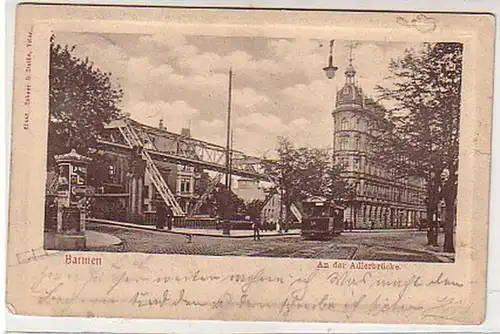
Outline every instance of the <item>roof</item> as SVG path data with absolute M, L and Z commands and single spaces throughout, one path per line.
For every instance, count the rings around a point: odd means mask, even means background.
M 303 201 L 303 203 L 319 203 L 326 202 L 330 204 L 330 206 L 331 206 L 337 209 L 344 209 L 344 207 L 336 203 L 332 200 L 328 200 L 326 197 L 320 196 L 312 196 Z

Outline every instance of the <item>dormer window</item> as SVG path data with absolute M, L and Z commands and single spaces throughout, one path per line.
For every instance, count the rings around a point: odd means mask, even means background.
M 348 96 L 346 95 L 351 95 L 352 93 L 352 88 L 349 86 L 345 86 L 347 87 L 344 87 L 343 91 L 343 95 Z

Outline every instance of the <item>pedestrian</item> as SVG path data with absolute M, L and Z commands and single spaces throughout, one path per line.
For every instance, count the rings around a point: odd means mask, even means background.
M 253 236 L 254 240 L 260 240 L 260 231 L 261 225 L 260 227 L 260 222 L 259 218 L 255 218 L 253 224 Z
M 217 215 L 215 217 L 216 230 L 219 230 L 221 228 L 220 217 L 221 216 Z
M 168 230 L 172 230 L 173 218 L 173 212 L 170 206 L 167 206 L 166 208 L 166 212 L 167 226 Z
M 156 214 L 156 228 L 159 229 L 164 229 L 165 227 L 166 214 L 166 210 L 164 204 L 164 203 L 159 201 L 158 203 L 157 201 Z

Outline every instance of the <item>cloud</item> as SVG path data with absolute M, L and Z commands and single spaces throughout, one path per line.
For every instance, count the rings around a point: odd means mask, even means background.
M 228 69 L 233 67 L 233 123 L 235 147 L 253 154 L 259 154 L 275 148 L 277 136 L 286 136 L 292 139 L 297 146 L 330 146 L 332 139 L 332 112 L 336 88 L 341 88 L 345 81 L 343 72 L 348 63 L 347 41 L 336 41 L 334 52 L 334 62 L 340 69 L 334 79 L 328 81 L 322 72 L 328 58 L 328 41 L 321 41 L 302 39 L 229 38 L 213 36 L 185 36 L 175 31 L 166 31 L 155 35 L 137 35 L 113 34 L 106 35 L 65 33 L 56 34 L 56 40 L 78 45 L 75 53 L 82 58 L 88 56 L 101 70 L 113 73 L 113 80 L 122 86 L 125 94 L 123 104 L 124 111 L 129 112 L 136 120 L 155 126 L 163 115 L 167 129 L 178 132 L 190 122 L 193 137 L 220 144 L 225 145 L 225 125 L 227 109 Z M 411 44 L 393 44 L 378 42 L 362 42 L 354 52 L 354 65 L 357 71 L 357 81 L 368 95 L 374 95 L 374 85 L 383 83 L 383 78 L 389 74 L 387 69 L 390 59 L 403 54 L 404 48 Z
M 193 121 L 191 131 L 192 136 L 195 138 L 206 141 L 216 144 L 221 145 L 225 145 L 226 139 L 226 124 L 224 120 L 218 119 L 211 120 L 197 120 Z
M 236 124 L 241 126 L 243 125 L 249 128 L 260 130 L 267 132 L 275 132 L 279 134 L 286 130 L 286 128 L 281 118 L 275 115 L 270 114 L 266 114 L 255 112 L 244 116 L 237 119 Z
M 265 94 L 261 94 L 257 92 L 254 88 L 246 87 L 245 88 L 233 91 L 233 100 L 236 106 L 244 108 L 253 109 L 255 108 L 255 106 L 261 103 L 266 103 L 270 101 L 270 100 Z
M 306 84 L 299 84 L 287 87 L 282 90 L 283 100 L 287 101 L 290 104 L 307 108 L 306 110 L 302 110 L 302 114 L 305 111 L 309 111 L 316 112 L 320 109 L 322 111 L 331 106 L 331 102 L 330 98 L 332 90 L 329 84 L 326 80 L 316 80 Z
M 163 101 L 158 101 L 148 102 L 143 101 L 128 105 L 125 107 L 133 116 L 133 118 L 139 122 L 152 126 L 158 126 L 160 118 L 163 118 L 163 122 L 169 131 L 180 133 L 181 129 L 189 124 L 190 121 L 197 117 L 201 112 L 197 109 L 192 107 L 184 101 L 175 101 L 171 103 Z

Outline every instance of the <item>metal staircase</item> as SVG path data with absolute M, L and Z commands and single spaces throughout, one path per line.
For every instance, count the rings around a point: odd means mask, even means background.
M 174 195 L 166 183 L 164 179 L 147 150 L 145 149 L 142 141 L 131 125 L 128 122 L 124 121 L 118 128 L 125 139 L 129 147 L 142 147 L 141 154 L 146 161 L 146 173 L 150 178 L 166 204 L 170 206 L 175 216 L 186 216 L 176 199 Z
M 198 212 L 201 207 L 205 202 L 215 188 L 220 182 L 223 176 L 223 173 L 218 173 L 215 177 L 211 178 L 209 183 L 207 187 L 202 195 L 198 200 L 193 208 L 189 214 L 189 216 L 192 216 L 198 213 Z
M 290 210 L 292 213 L 298 220 L 300 223 L 302 220 L 302 215 L 300 211 L 296 205 L 294 204 L 296 203 L 292 203 L 290 207 Z

